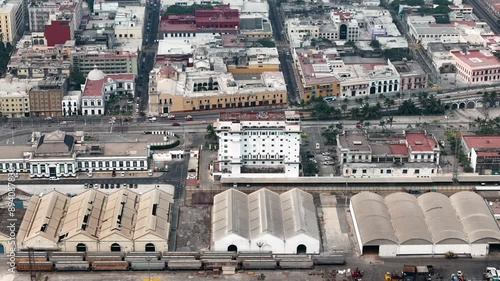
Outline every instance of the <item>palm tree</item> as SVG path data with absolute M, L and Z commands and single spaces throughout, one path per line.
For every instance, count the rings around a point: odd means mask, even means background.
M 394 120 L 393 116 L 389 116 L 388 118 L 387 116 L 386 123 L 390 125 L 390 127 L 391 129 L 394 121 Z
M 351 100 L 347 97 L 342 100 L 343 104 L 349 105 L 350 101 Z
M 348 107 L 348 105 L 344 103 L 344 104 L 341 105 L 341 109 L 343 112 L 345 116 L 345 113 Z
M 363 104 L 364 103 L 362 98 L 356 98 L 355 101 L 359 106 L 362 106 Z
M 383 130 L 385 130 L 386 122 L 384 120 L 380 120 L 379 122 L 379 126 L 382 127 Z
M 363 124 L 363 127 L 364 125 L 367 129 L 368 130 L 370 129 L 368 128 L 372 125 L 371 124 L 369 121 L 365 121 Z
M 357 120 L 360 115 L 360 109 L 357 107 L 353 107 L 355 108 L 351 108 L 350 113 L 351 117 L 353 120 Z
M 384 101 L 384 105 L 386 109 L 387 110 L 388 110 L 395 105 L 395 103 L 394 99 L 390 98 L 385 98 Z
M 413 101 L 409 100 L 405 100 L 401 105 L 399 108 L 399 113 L 402 115 L 414 115 L 418 113 L 418 109 L 415 105 Z

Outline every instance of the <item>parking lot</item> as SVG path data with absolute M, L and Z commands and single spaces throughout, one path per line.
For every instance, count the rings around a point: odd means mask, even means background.
M 336 154 L 335 156 L 336 148 L 334 145 L 325 145 L 325 139 L 321 136 L 322 128 L 320 127 L 306 127 L 308 128 L 303 128 L 304 132 L 302 135 L 302 150 L 305 156 L 303 159 L 309 158 L 316 163 L 319 169 L 319 173 L 318 176 L 334 176 L 338 173 L 336 165 Z M 310 156 L 314 155 L 314 157 L 310 157 Z M 310 155 L 308 158 L 307 155 Z

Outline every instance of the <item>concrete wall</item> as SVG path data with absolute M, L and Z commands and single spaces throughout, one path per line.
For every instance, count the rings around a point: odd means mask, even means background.
M 384 257 L 389 257 L 396 256 L 399 250 L 399 246 L 397 245 L 389 244 L 391 245 L 380 245 L 379 250 L 379 256 Z
M 320 242 L 319 240 L 305 234 L 300 234 L 292 238 L 287 239 L 285 242 L 285 252 L 287 253 L 291 253 L 296 254 L 297 252 L 297 247 L 302 244 L 302 245 L 306 246 L 307 253 L 320 253 Z
M 250 251 L 250 241 L 247 239 L 235 234 L 231 234 L 221 239 L 217 240 L 213 242 L 213 251 L 227 251 L 227 250 L 230 245 L 234 245 L 236 246 L 238 251 Z
M 398 255 L 413 255 L 422 254 L 429 255 L 433 253 L 433 244 L 428 244 L 426 245 L 402 245 L 398 247 Z

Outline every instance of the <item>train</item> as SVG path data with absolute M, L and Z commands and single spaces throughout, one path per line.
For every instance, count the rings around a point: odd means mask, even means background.
M 34 253 L 21 252 L 16 258 L 16 271 L 126 271 L 163 271 L 168 270 L 172 271 L 183 270 L 215 270 L 225 268 L 230 268 L 246 270 L 266 269 L 264 270 L 283 269 L 289 270 L 296 269 L 311 269 L 316 265 L 345 265 L 345 258 L 343 254 L 327 255 L 276 255 L 271 252 L 194 252 L 131 252 L 127 253 L 119 252 L 56 252 L 41 254 L 40 252 Z

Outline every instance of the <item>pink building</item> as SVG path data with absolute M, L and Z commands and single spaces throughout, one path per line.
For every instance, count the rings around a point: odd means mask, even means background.
M 457 74 L 469 83 L 480 83 L 490 81 L 500 81 L 500 62 L 494 55 L 489 52 L 481 50 L 471 50 L 464 53 L 457 50 L 450 51 L 456 62 Z

